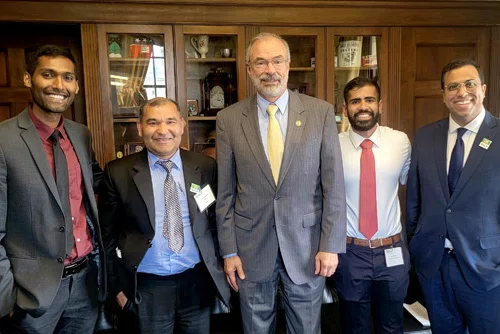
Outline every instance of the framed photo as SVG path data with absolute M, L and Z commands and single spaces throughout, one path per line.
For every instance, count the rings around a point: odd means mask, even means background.
M 124 145 L 124 156 L 135 153 L 142 151 L 145 147 L 143 142 L 129 142 Z
M 198 116 L 199 114 L 198 100 L 187 100 L 187 104 L 188 116 Z
M 309 84 L 307 83 L 288 83 L 288 88 L 293 91 L 296 92 L 303 94 L 308 95 L 310 94 L 309 89 Z

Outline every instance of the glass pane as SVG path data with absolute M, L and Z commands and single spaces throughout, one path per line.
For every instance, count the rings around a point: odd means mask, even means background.
M 347 117 L 343 117 L 342 106 L 344 102 L 343 90 L 349 81 L 358 76 L 367 77 L 376 80 L 380 86 L 380 82 L 377 58 L 378 50 L 380 43 L 380 36 L 335 36 L 335 58 L 334 62 L 335 70 L 335 108 L 337 125 L 340 132 L 345 131 L 349 128 L 349 123 Z
M 141 140 L 137 133 L 136 122 L 140 105 L 148 99 L 158 96 L 166 96 L 164 49 L 164 35 L 124 34 L 107 34 L 111 92 L 111 98 L 114 122 L 115 151 L 117 158 L 139 150 Z

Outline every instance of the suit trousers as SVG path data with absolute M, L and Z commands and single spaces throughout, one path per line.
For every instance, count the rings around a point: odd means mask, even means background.
M 431 323 L 431 327 L 433 334 L 461 334 L 465 333 L 476 334 L 493 334 L 499 332 L 500 324 L 500 318 L 499 314 L 500 306 L 500 285 L 489 291 L 477 291 L 472 289 L 466 282 L 459 265 L 455 254 L 445 251 L 438 274 L 429 280 L 417 272 L 419 280 Z
M 339 254 L 339 266 L 334 276 L 335 283 L 340 299 L 340 309 L 342 333 L 371 334 L 371 315 L 373 314 L 374 333 L 403 333 L 403 304 L 409 284 L 409 255 L 406 246 L 400 241 L 392 246 L 401 247 L 405 264 L 391 267 L 386 266 L 384 250 L 393 247 L 391 246 L 372 248 L 348 244 L 346 254 Z
M 290 278 L 287 273 L 282 260 L 281 255 L 279 255 L 272 275 L 269 281 L 263 282 L 253 282 L 238 279 L 238 281 L 243 328 L 245 334 L 253 333 L 251 334 L 276 333 L 277 292 L 279 283 L 282 294 L 286 320 L 286 331 L 291 334 L 295 333 L 299 334 L 304 333 L 320 333 L 321 329 L 321 315 L 322 295 L 325 284 L 325 277 L 319 276 L 312 279 L 307 283 L 300 285 L 295 284 Z
M 16 308 L 12 320 L 11 329 L 6 333 L 18 333 L 41 334 L 53 333 L 68 334 L 89 334 L 93 333 L 98 314 L 98 309 L 96 280 L 97 270 L 92 260 L 89 265 L 81 271 L 68 277 L 62 279 L 54 300 L 50 307 L 42 316 L 35 318 L 28 314 L 23 310 Z
M 138 284 L 137 288 L 142 300 L 137 306 L 140 334 L 162 334 L 177 333 L 206 334 L 210 333 L 210 322 L 211 308 L 215 299 L 213 282 L 204 264 L 200 263 L 193 268 L 179 274 L 168 276 L 160 276 L 149 274 L 138 273 Z

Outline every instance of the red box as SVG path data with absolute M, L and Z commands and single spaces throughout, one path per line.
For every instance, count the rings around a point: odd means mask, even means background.
M 129 47 L 129 54 L 130 58 L 149 58 L 151 57 L 152 49 L 152 45 L 131 44 Z

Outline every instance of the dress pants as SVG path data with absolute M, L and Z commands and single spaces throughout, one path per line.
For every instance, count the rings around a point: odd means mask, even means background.
M 476 334 L 495 334 L 500 332 L 500 286 L 488 291 L 475 291 L 466 282 L 454 253 L 449 253 L 445 250 L 439 271 L 433 278 L 428 279 L 417 272 L 422 291 L 431 323 L 431 327 L 433 334 L 461 334 L 465 333 Z
M 210 322 L 211 308 L 215 298 L 213 282 L 204 264 L 200 263 L 193 268 L 179 274 L 167 276 L 160 276 L 149 274 L 138 273 L 138 284 L 137 288 L 142 300 L 137 306 L 140 334 L 165 334 L 174 333 L 208 334 L 210 330 Z
M 368 334 L 372 333 L 371 326 L 373 316 L 374 333 L 403 333 L 403 304 L 409 283 L 409 273 L 410 263 L 408 251 L 404 243 L 400 241 L 391 246 L 372 248 L 348 244 L 346 254 L 339 254 L 339 267 L 334 275 L 334 279 L 340 298 L 340 310 L 342 333 Z M 385 259 L 384 250 L 393 247 L 401 247 L 405 264 L 387 268 Z
M 320 333 L 321 329 L 321 315 L 322 295 L 325 283 L 325 277 L 318 276 L 303 285 L 298 285 L 292 282 L 285 269 L 281 256 L 278 257 L 274 271 L 269 281 L 263 282 L 252 282 L 238 279 L 241 312 L 244 333 L 248 334 L 253 333 L 257 334 L 272 333 L 276 333 L 277 290 L 279 283 L 282 292 L 286 321 L 286 330 L 288 334 Z
M 16 309 L 12 318 L 11 329 L 5 332 L 11 333 L 47 334 L 49 333 L 72 334 L 89 334 L 93 333 L 98 314 L 97 289 L 97 270 L 92 260 L 86 268 L 79 272 L 68 277 L 62 279 L 54 300 L 48 311 L 36 319 L 19 308 Z

